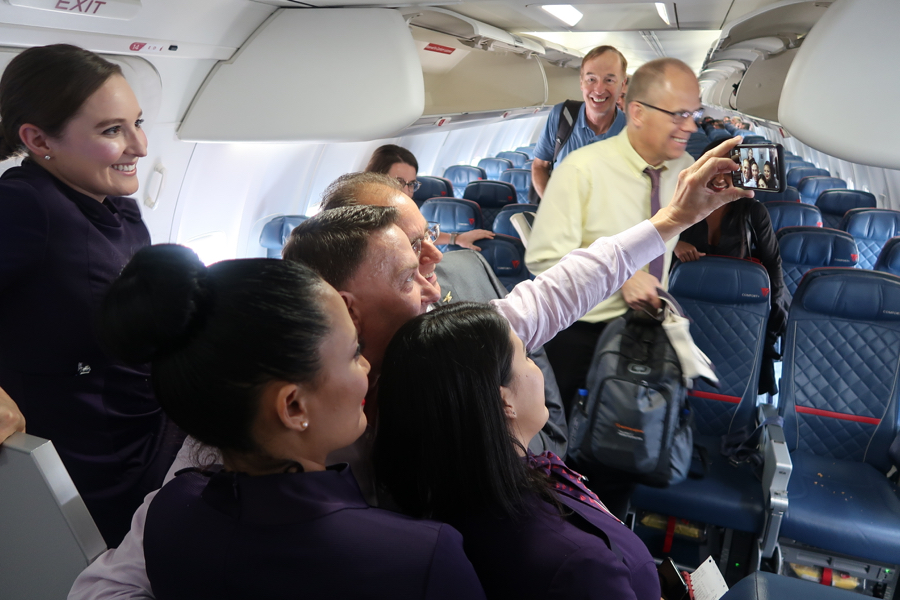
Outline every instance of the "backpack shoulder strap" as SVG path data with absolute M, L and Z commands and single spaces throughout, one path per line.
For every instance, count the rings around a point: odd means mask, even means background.
M 553 156 L 550 162 L 550 168 L 552 169 L 562 148 L 569 139 L 574 128 L 574 124 L 577 119 L 579 110 L 584 103 L 584 101 L 566 100 L 561 111 L 558 125 Z

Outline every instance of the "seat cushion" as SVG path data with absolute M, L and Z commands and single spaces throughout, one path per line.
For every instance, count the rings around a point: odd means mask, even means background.
M 780 535 L 824 550 L 876 561 L 900 565 L 900 500 L 897 496 L 897 487 L 881 473 L 869 464 L 817 456 L 806 452 L 796 451 L 791 453 L 793 468 L 788 488 L 789 508 L 782 523 Z
M 757 571 L 742 579 L 723 595 L 720 600 L 859 600 L 861 595 L 851 591 L 790 577 L 778 575 L 769 572 Z

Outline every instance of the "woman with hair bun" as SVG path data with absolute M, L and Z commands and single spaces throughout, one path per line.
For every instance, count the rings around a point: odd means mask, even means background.
M 28 432 L 52 441 L 108 545 L 116 546 L 128 530 L 131 516 L 147 493 L 159 487 L 184 438 L 169 422 L 150 391 L 148 365 L 130 367 L 109 357 L 98 342 L 93 327 L 96 310 L 109 285 L 136 251 L 151 242 L 135 200 L 121 197 L 138 191 L 136 164 L 148 152 L 139 105 L 119 67 L 82 48 L 61 44 L 27 49 L 11 61 L 0 79 L 0 161 L 24 155 L 23 165 L 8 169 L 0 178 L 0 385 L 16 401 L 27 422 Z
M 325 468 L 327 454 L 354 443 L 365 430 L 369 364 L 361 354 L 356 330 L 341 296 L 308 268 L 289 261 L 258 259 L 224 261 L 206 268 L 187 247 L 164 245 L 141 250 L 114 283 L 103 305 L 101 328 L 112 352 L 130 361 L 152 361 L 152 385 L 165 411 L 191 436 L 221 452 L 223 467 L 183 470 L 156 495 L 147 511 L 143 547 L 150 584 L 157 600 L 172 598 L 217 599 L 320 597 L 349 598 L 484 598 L 479 582 L 462 549 L 461 535 L 448 525 L 417 520 L 368 506 L 346 464 Z

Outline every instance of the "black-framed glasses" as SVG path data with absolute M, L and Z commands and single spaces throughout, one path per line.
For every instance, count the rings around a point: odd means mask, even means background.
M 658 107 L 642 101 L 636 101 L 640 104 L 649 108 L 662 112 L 671 116 L 672 118 L 673 124 L 679 125 L 683 123 L 688 119 L 698 120 L 704 115 L 704 109 L 702 108 L 695 111 L 684 111 L 674 112 L 667 110 Z
M 402 188 L 406 188 L 411 189 L 413 193 L 417 191 L 422 186 L 421 182 L 417 180 L 407 181 L 402 178 L 398 177 L 396 179 L 400 184 Z
M 421 256 L 422 245 L 425 239 L 428 239 L 431 243 L 435 243 L 440 233 L 440 226 L 438 222 L 429 221 L 423 237 L 418 238 L 412 242 L 412 247 L 417 257 Z

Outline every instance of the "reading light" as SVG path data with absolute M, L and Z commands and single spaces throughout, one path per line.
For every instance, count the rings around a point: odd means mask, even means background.
M 658 13 L 660 17 L 666 24 L 666 25 L 670 25 L 670 22 L 665 4 L 661 2 L 656 2 L 655 5 Z
M 583 14 L 571 5 L 542 5 L 541 8 L 566 24 L 571 27 L 577 24 L 582 19 Z

